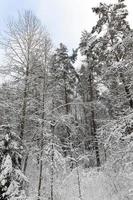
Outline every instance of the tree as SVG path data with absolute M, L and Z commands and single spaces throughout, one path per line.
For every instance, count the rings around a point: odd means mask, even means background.
M 24 15 L 23 13 L 18 15 L 18 19 L 16 21 L 12 20 L 8 22 L 7 30 L 6 32 L 6 36 L 1 37 L 1 45 L 5 48 L 6 54 L 6 56 L 8 59 L 7 69 L 10 71 L 10 75 L 14 77 L 16 82 L 22 85 L 20 87 L 21 110 L 21 114 L 20 118 L 21 118 L 19 126 L 20 136 L 23 140 L 24 136 L 24 132 L 26 128 L 26 125 L 25 120 L 27 120 L 26 116 L 28 104 L 28 99 L 29 95 L 30 87 L 31 78 L 31 73 L 33 66 L 33 59 L 35 55 L 37 60 L 38 59 L 40 58 L 40 54 L 42 54 L 42 50 L 45 38 L 46 32 L 42 26 L 40 22 L 34 15 L 31 11 L 25 11 Z M 38 49 L 40 53 L 36 53 L 38 52 Z
M 19 136 L 12 132 L 9 125 L 5 125 L 1 126 L 1 128 L 2 131 L 4 136 L 1 141 L 0 148 L 1 161 L 0 170 L 1 171 L 0 178 L 0 199 L 3 200 L 15 200 L 19 199 L 24 200 L 26 199 L 26 195 L 24 189 L 23 191 L 23 186 L 24 182 L 27 182 L 27 179 L 21 170 L 21 162 L 23 151 L 23 145 L 21 140 Z
M 86 80 L 87 92 L 85 101 L 90 104 L 88 104 L 89 108 L 88 110 L 90 114 L 89 114 L 89 118 L 87 117 L 85 117 L 87 121 L 85 122 L 87 123 L 89 122 L 90 129 L 88 132 L 88 137 L 92 138 L 91 144 L 92 142 L 95 150 L 96 155 L 96 159 L 97 167 L 101 166 L 100 165 L 100 161 L 99 148 L 97 136 L 96 131 L 97 125 L 95 119 L 95 103 L 97 99 L 98 93 L 97 85 L 95 83 L 97 77 L 98 80 L 99 73 L 99 69 L 97 68 L 97 64 L 99 60 L 98 57 L 98 53 L 95 48 L 95 47 L 97 40 L 90 34 L 85 31 L 82 36 L 80 44 L 80 49 L 83 56 L 85 56 L 85 63 L 86 67 L 84 69 L 86 72 Z M 85 115 L 87 115 L 88 115 L 88 113 L 86 114 L 86 109 L 85 111 Z
M 16 126 L 16 131 L 20 131 L 20 137 L 24 140 L 32 140 L 35 131 L 38 126 L 38 122 L 40 117 L 40 111 L 41 109 L 41 116 L 43 112 L 42 109 L 44 103 L 42 103 L 43 99 L 44 88 L 43 87 L 41 93 L 39 89 L 39 84 L 44 85 L 44 78 L 45 80 L 44 74 L 47 66 L 44 67 L 45 63 L 48 60 L 50 44 L 50 39 L 47 32 L 36 17 L 31 11 L 25 11 L 24 14 L 19 14 L 17 20 L 9 21 L 7 28 L 6 35 L 1 40 L 1 45 L 5 48 L 6 56 L 9 62 L 7 65 L 7 70 L 10 71 L 11 81 L 10 81 L 14 88 L 16 96 L 16 100 L 15 102 L 17 106 L 18 106 L 16 110 L 17 114 L 15 115 L 20 119 L 15 121 L 17 122 Z M 24 172 L 26 171 L 27 161 L 28 158 L 27 155 L 22 164 Z M 42 107 L 41 108 L 37 114 L 35 114 L 38 106 Z M 38 116 L 38 120 L 34 121 L 36 116 Z
M 37 139 L 38 137 L 40 153 L 39 160 L 39 175 L 38 194 L 38 199 L 40 199 L 41 193 L 42 178 L 43 168 L 43 156 L 44 148 L 46 145 L 47 141 L 45 141 L 46 139 L 46 127 L 45 127 L 47 123 L 46 120 L 47 122 L 46 110 L 47 110 L 49 106 L 47 108 L 47 101 L 51 99 L 49 99 L 48 85 L 49 79 L 48 81 L 49 76 L 48 74 L 50 62 L 52 47 L 52 45 L 50 37 L 47 34 L 47 37 L 45 37 L 43 51 L 42 50 L 42 55 L 39 61 L 36 62 L 38 63 L 37 65 L 39 69 L 37 69 L 37 73 L 36 72 L 36 68 L 34 69 L 35 71 L 34 73 L 36 74 L 38 73 L 38 75 L 36 75 L 36 82 L 35 81 L 36 88 L 37 94 L 38 92 L 37 99 L 39 95 L 39 102 L 37 100 L 37 105 L 40 107 L 38 108 L 35 106 L 37 118 L 39 118 L 41 121 L 40 126 L 41 124 L 41 130 L 38 130 L 38 131 L 36 135 Z M 40 134 L 38 134 L 39 131 Z M 41 88 L 40 86 L 41 84 Z
M 71 113 L 71 106 L 70 106 L 73 100 L 74 88 L 75 87 L 74 84 L 76 80 L 76 73 L 74 68 L 72 64 L 71 58 L 68 54 L 68 50 L 67 50 L 66 46 L 61 43 L 59 48 L 56 51 L 52 59 L 51 70 L 50 69 L 51 75 L 51 83 L 53 95 L 52 96 L 54 97 L 55 107 L 57 107 L 61 106 L 61 108 L 57 110 L 67 116 Z M 60 126 L 60 130 L 61 130 L 62 128 L 63 131 L 59 136 L 61 141 L 63 145 L 64 155 L 67 156 L 70 152 L 70 148 L 71 132 L 69 127 L 67 126 Z M 59 134 L 60 134 L 60 131 L 59 130 Z
M 99 17 L 97 24 L 93 27 L 92 34 L 96 33 L 100 34 L 104 31 L 103 36 L 99 37 L 99 45 L 102 50 L 101 53 L 101 62 L 104 67 L 103 69 L 103 73 L 106 77 L 110 75 L 110 87 L 111 89 L 111 85 L 114 83 L 114 79 L 112 76 L 116 77 L 115 78 L 115 82 L 118 86 L 120 88 L 119 92 L 120 91 L 124 90 L 126 99 L 128 100 L 128 104 L 132 109 L 133 107 L 133 102 L 131 93 L 130 88 L 130 80 L 127 74 L 127 67 L 125 67 L 125 60 L 127 56 L 127 55 L 130 51 L 128 46 L 124 44 L 124 40 L 130 35 L 131 31 L 129 24 L 126 18 L 127 18 L 128 12 L 126 8 L 126 6 L 123 1 L 118 0 L 118 3 L 114 4 L 107 5 L 107 4 L 100 3 L 99 7 L 93 8 L 93 10 Z M 123 90 L 121 87 L 121 82 L 123 85 Z M 121 96 L 122 94 L 119 93 Z

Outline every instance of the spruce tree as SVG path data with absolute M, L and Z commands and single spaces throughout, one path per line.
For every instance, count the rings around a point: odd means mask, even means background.
M 127 55 L 130 54 L 131 48 L 131 46 L 127 45 L 124 41 L 128 38 L 131 33 L 131 30 L 129 24 L 127 20 L 128 12 L 124 3 L 124 0 L 122 1 L 118 0 L 118 3 L 114 4 L 110 4 L 108 5 L 104 3 L 100 3 L 99 7 L 93 8 L 93 10 L 99 17 L 96 26 L 93 27 L 92 34 L 96 34 L 98 38 L 98 44 L 96 48 L 101 49 L 100 54 L 100 58 L 99 62 L 102 66 L 102 71 L 103 81 L 105 81 L 106 88 L 107 87 L 110 91 L 109 95 L 111 99 L 115 94 L 116 99 L 113 103 L 116 108 L 118 114 L 120 114 L 123 107 L 123 105 L 126 110 L 128 107 L 133 108 L 133 101 L 130 87 L 131 83 L 131 79 L 129 71 L 129 63 L 130 62 L 126 63 Z M 117 84 L 117 87 L 113 87 L 116 86 Z
M 28 182 L 27 181 L 27 179 L 21 170 L 21 163 L 23 151 L 23 145 L 20 138 L 16 134 L 12 132 L 10 126 L 8 125 L 2 125 L 1 128 L 2 133 L 3 137 L 0 144 L 0 153 L 1 157 L 0 168 L 0 199 L 3 200 L 26 200 L 26 196 L 25 192 L 23 188 L 24 183 Z
M 51 79 L 52 95 L 54 99 L 55 108 L 56 107 L 60 107 L 58 110 L 60 114 L 65 115 L 67 119 L 71 113 L 71 104 L 73 100 L 74 91 L 76 78 L 76 73 L 72 63 L 72 57 L 68 55 L 68 51 L 66 46 L 65 45 L 61 43 L 59 48 L 56 51 L 52 59 L 51 70 L 50 69 L 51 75 Z M 67 122 L 66 124 L 60 126 L 59 137 L 63 145 L 64 155 L 66 156 L 70 153 L 70 149 L 71 131 L 70 129 L 67 125 L 66 127 Z
M 83 32 L 80 44 L 80 48 L 81 54 L 85 57 L 84 62 L 84 82 L 86 78 L 86 82 L 85 85 L 88 86 L 84 89 L 88 91 L 87 92 L 85 95 L 85 102 L 83 103 L 87 103 L 88 107 L 85 111 L 86 124 L 89 124 L 89 129 L 88 127 L 86 128 L 88 131 L 88 142 L 87 146 L 91 145 L 89 143 L 94 144 L 92 145 L 95 150 L 96 158 L 96 164 L 99 168 L 100 164 L 100 160 L 99 147 L 97 135 L 96 130 L 97 130 L 96 113 L 98 111 L 96 111 L 98 96 L 98 87 L 97 83 L 100 75 L 100 68 L 98 68 L 99 58 L 99 53 L 95 47 L 97 44 L 97 40 L 95 36 L 92 36 L 92 34 L 86 31 L 84 32 Z M 84 90 L 83 88 L 82 92 Z

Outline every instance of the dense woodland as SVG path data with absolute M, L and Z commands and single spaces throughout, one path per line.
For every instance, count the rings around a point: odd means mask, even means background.
M 9 77 L 0 85 L 0 200 L 102 200 L 133 200 L 133 31 L 130 26 L 127 19 L 128 13 L 124 0 L 118 0 L 117 4 L 110 4 L 100 3 L 98 7 L 92 8 L 92 10 L 97 17 L 97 21 L 93 26 L 91 31 L 83 30 L 77 49 L 73 49 L 71 53 L 64 44 L 60 43 L 58 49 L 54 48 L 52 40 L 48 32 L 44 27 L 39 20 L 31 11 L 26 11 L 18 14 L 18 18 L 8 21 L 7 28 L 0 36 L 0 46 L 4 54 L 4 61 L 0 68 L 1 76 Z M 80 53 L 82 58 L 80 66 L 76 69 L 75 64 Z

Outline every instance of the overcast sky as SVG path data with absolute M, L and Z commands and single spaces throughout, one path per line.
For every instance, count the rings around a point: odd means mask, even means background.
M 91 8 L 99 4 L 99 2 L 107 2 L 112 3 L 118 1 L 116 0 L 0 0 L 0 30 L 4 30 L 7 19 L 11 16 L 17 17 L 17 11 L 28 9 L 32 10 L 47 28 L 51 35 L 53 41 L 56 46 L 61 42 L 62 42 L 67 45 L 69 49 L 76 48 L 78 45 L 80 39 L 81 33 L 84 29 L 91 30 L 91 27 L 95 24 L 96 20 L 96 16 L 92 12 Z M 128 7 L 129 13 L 129 18 L 131 26 L 133 27 L 133 14 L 132 10 L 133 4 L 133 0 L 126 0 L 126 3 Z

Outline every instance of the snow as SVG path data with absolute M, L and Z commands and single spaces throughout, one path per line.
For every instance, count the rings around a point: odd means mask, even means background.
M 8 154 L 5 158 L 4 160 L 3 158 L 3 162 L 1 167 L 2 173 L 0 175 L 0 182 L 2 182 L 2 185 L 6 182 L 4 181 L 8 173 L 9 175 L 12 171 L 12 163 L 10 155 Z
M 128 200 L 132 200 L 133 195 L 132 197 L 133 192 L 132 190 L 133 182 L 133 178 L 131 174 L 127 173 L 120 172 L 116 174 L 113 171 L 109 166 L 103 166 L 103 168 L 98 170 L 97 168 L 93 168 L 83 169 L 83 168 L 79 166 L 77 172 L 77 168 L 76 168 L 71 171 L 66 168 L 65 167 L 63 172 L 62 170 L 54 172 L 54 200 L 126 200 L 127 196 Z M 37 199 L 38 177 L 38 170 L 37 165 L 30 160 L 30 167 L 28 167 L 26 176 L 27 175 L 30 183 L 29 188 L 29 199 L 27 200 L 35 200 Z M 45 169 L 43 170 L 42 191 L 42 195 L 41 200 L 48 200 L 50 193 L 50 168 L 44 163 Z M 81 198 L 79 194 L 79 193 L 78 172 L 79 174 L 80 185 L 81 191 Z
M 80 173 L 81 189 L 82 200 L 105 200 L 113 200 L 118 199 L 117 196 L 117 195 L 111 193 L 111 189 L 110 184 L 107 177 L 105 176 L 103 172 L 98 172 L 94 170 L 86 171 L 80 169 Z M 67 199 L 75 200 L 79 200 L 78 184 L 77 179 L 77 175 L 76 168 L 64 181 L 58 193 L 60 197 L 59 199 L 62 200 L 69 200 Z
M 22 180 L 26 182 L 28 182 L 28 180 L 26 176 L 24 175 L 20 169 L 14 169 L 15 174 L 17 178 Z

